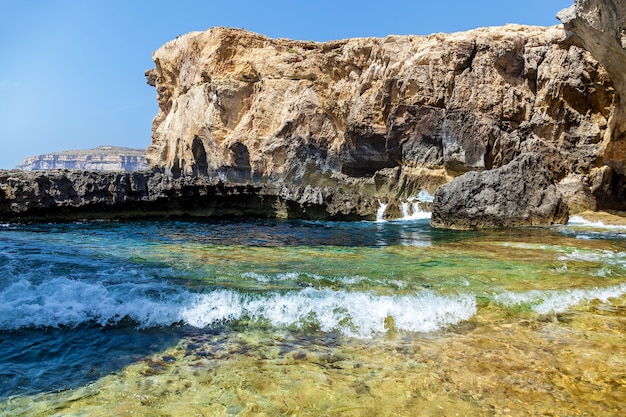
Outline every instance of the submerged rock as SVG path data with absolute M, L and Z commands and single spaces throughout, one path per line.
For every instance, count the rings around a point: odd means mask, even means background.
M 568 210 L 554 183 L 554 177 L 544 157 L 536 153 L 528 153 L 520 156 L 505 166 L 497 169 L 480 172 L 469 172 L 455 179 L 438 189 L 434 198 L 434 206 L 431 221 L 432 227 L 466 230 L 472 229 L 562 224 L 568 221 Z

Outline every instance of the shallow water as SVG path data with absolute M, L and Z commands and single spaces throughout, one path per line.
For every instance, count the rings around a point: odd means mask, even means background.
M 389 415 L 626 415 L 626 234 L 624 229 L 577 221 L 567 226 L 474 232 L 456 232 L 431 229 L 426 218 L 408 221 L 345 223 L 286 221 L 233 221 L 92 222 L 68 224 L 0 225 L 0 412 L 4 415 Z

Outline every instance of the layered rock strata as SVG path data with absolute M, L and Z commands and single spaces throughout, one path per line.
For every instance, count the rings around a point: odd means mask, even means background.
M 35 170 L 46 170 L 61 169 L 95 171 L 130 171 L 128 172 L 147 170 L 148 167 L 144 149 L 137 149 L 113 146 L 100 146 L 96 148 L 84 150 L 73 150 L 40 155 L 26 158 L 22 163 L 14 168 L 17 169 L 30 171 Z
M 503 167 L 524 152 L 541 153 L 557 181 L 576 182 L 591 198 L 587 203 L 598 208 L 616 203 L 607 180 L 619 185 L 619 175 L 606 171 L 603 146 L 617 100 L 608 72 L 582 47 L 567 42 L 563 27 L 544 28 L 512 25 L 479 29 L 464 33 L 356 39 L 320 43 L 273 39 L 241 30 L 220 28 L 184 35 L 164 45 L 152 55 L 157 67 L 146 72 L 149 84 L 155 86 L 160 110 L 153 123 L 153 141 L 146 154 L 151 167 L 175 176 L 194 175 L 214 177 L 237 183 L 284 183 L 316 186 L 347 187 L 367 195 L 390 198 L 415 196 L 421 188 L 433 193 L 437 187 L 466 172 Z
M 349 190 L 324 187 L 296 186 L 269 184 L 225 184 L 221 181 L 204 177 L 186 177 L 175 178 L 159 173 L 146 172 L 122 173 L 59 170 L 32 172 L 12 170 L 0 172 L 0 221 L 61 221 L 81 219 L 89 219 L 163 217 L 221 217 L 225 216 L 347 220 L 374 219 L 378 203 Z

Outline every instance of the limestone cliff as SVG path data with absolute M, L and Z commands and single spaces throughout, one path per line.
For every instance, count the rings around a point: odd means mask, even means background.
M 564 24 L 569 36 L 569 41 L 582 46 L 586 49 L 605 67 L 613 82 L 618 96 L 616 108 L 609 120 L 608 128 L 603 141 L 603 162 L 612 169 L 603 169 L 602 176 L 607 177 L 604 181 L 608 186 L 612 181 L 613 188 L 620 187 L 613 194 L 620 194 L 623 200 L 626 188 L 623 177 L 626 173 L 626 2 L 622 0 L 576 0 L 574 5 L 560 12 L 557 16 Z
M 561 26 L 545 28 L 509 25 L 460 33 L 354 39 L 321 43 L 274 39 L 242 30 L 219 28 L 184 35 L 164 45 L 152 55 L 156 67 L 146 72 L 148 83 L 156 88 L 159 111 L 153 122 L 153 141 L 146 154 L 150 165 L 177 176 L 186 174 L 215 176 L 234 182 L 285 182 L 310 185 L 348 186 L 365 193 L 393 196 L 409 196 L 424 188 L 431 191 L 463 172 L 501 167 L 526 151 L 542 153 L 556 178 L 576 183 L 596 201 L 610 201 L 603 193 L 603 145 L 617 101 L 609 75 L 585 49 L 565 41 L 567 35 Z
M 61 169 L 95 171 L 139 171 L 147 169 L 147 162 L 145 156 L 145 150 L 111 146 L 100 146 L 94 149 L 82 150 L 73 150 L 53 153 L 30 157 L 26 158 L 16 169 L 29 171 L 36 170 L 48 170 Z

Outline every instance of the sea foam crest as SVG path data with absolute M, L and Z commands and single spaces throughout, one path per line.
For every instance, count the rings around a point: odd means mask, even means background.
M 626 294 L 626 282 L 619 285 L 602 288 L 580 289 L 571 289 L 560 291 L 555 290 L 549 291 L 543 291 L 535 290 L 524 293 L 506 292 L 497 294 L 493 297 L 494 301 L 506 306 L 514 306 L 524 304 L 530 304 L 532 309 L 539 314 L 556 313 L 560 313 L 566 311 L 570 308 L 577 305 L 595 300 L 606 302 L 610 299 L 619 297 Z
M 626 231 L 626 226 L 622 225 L 608 225 L 600 221 L 595 221 L 595 222 L 584 219 L 582 216 L 578 216 L 574 215 L 569 218 L 567 226 L 575 226 L 595 228 L 602 229 L 607 229 L 619 231 Z
M 392 320 L 396 329 L 417 332 L 429 332 L 471 318 L 476 312 L 476 302 L 474 296 L 468 295 L 444 296 L 428 292 L 415 295 L 395 296 L 381 296 L 368 293 L 359 293 L 321 289 L 307 288 L 299 292 L 261 296 L 254 296 L 225 290 L 196 295 L 193 304 L 181 312 L 185 322 L 196 327 L 205 327 L 218 322 L 235 320 L 245 317 L 255 320 L 264 319 L 277 326 L 293 326 L 299 327 L 314 320 L 322 331 L 337 330 L 348 336 L 365 338 L 386 331 L 386 325 Z
M 302 326 L 313 323 L 323 331 L 338 331 L 348 336 L 368 337 L 385 331 L 391 320 L 396 329 L 419 332 L 433 331 L 472 317 L 476 312 L 476 301 L 473 295 L 444 296 L 429 292 L 400 296 L 381 296 L 377 294 L 308 288 L 295 292 L 260 294 L 241 293 L 231 290 L 217 290 L 207 293 L 195 293 L 180 288 L 130 283 L 108 285 L 82 282 L 65 278 L 56 278 L 37 285 L 25 280 L 18 281 L 0 291 L 0 330 L 67 326 L 71 327 L 86 323 L 97 323 L 103 326 L 114 325 L 125 319 L 130 319 L 142 328 L 171 325 L 181 323 L 201 328 L 244 318 L 252 320 L 264 320 L 275 326 Z
M 15 329 L 33 327 L 44 327 L 75 326 L 92 321 L 102 325 L 115 324 L 127 317 L 145 327 L 174 323 L 178 320 L 177 311 L 171 306 L 184 301 L 184 295 L 176 292 L 168 293 L 149 284 L 119 284 L 108 286 L 98 283 L 89 283 L 63 278 L 54 278 L 37 285 L 24 279 L 12 284 L 0 292 L 0 329 Z

